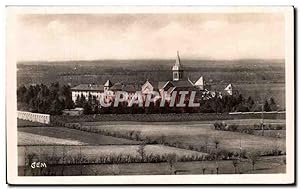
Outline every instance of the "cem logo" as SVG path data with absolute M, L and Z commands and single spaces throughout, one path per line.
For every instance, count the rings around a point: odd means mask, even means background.
M 33 162 L 32 164 L 31 162 L 31 167 L 32 169 L 39 168 L 46 168 L 47 167 L 46 163 L 42 162 Z

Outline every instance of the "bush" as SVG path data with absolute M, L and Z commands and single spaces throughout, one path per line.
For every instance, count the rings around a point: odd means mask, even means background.
M 247 158 L 247 151 L 245 150 L 243 150 L 239 153 L 238 153 L 241 158 Z
M 286 124 L 284 123 L 279 123 L 277 124 L 264 124 L 264 130 L 284 130 L 286 128 Z M 262 125 L 260 122 L 259 124 L 255 124 L 254 127 L 255 130 L 260 130 L 262 129 Z
M 215 122 L 214 125 L 215 130 L 227 131 L 231 131 L 235 132 L 238 131 L 238 125 L 233 124 L 229 125 L 228 125 L 224 122 Z
M 241 130 L 240 131 L 240 132 L 248 134 L 252 134 L 253 135 L 254 134 L 254 130 L 252 129 L 243 129 Z
M 263 156 L 276 156 L 284 154 L 281 149 L 277 146 L 273 146 L 270 150 L 267 150 L 262 153 Z
M 229 125 L 228 130 L 231 131 L 235 132 L 238 131 L 238 125 L 232 124 L 233 125 Z
M 224 122 L 215 122 L 214 125 L 215 130 L 225 130 L 225 127 L 228 125 Z

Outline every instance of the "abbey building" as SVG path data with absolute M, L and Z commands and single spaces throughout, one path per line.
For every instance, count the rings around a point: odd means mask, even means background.
M 203 76 L 200 76 L 199 79 L 194 82 L 188 78 L 184 80 L 184 68 L 181 61 L 180 56 L 178 51 L 177 53 L 176 59 L 171 71 L 173 76 L 172 80 L 166 81 L 153 81 L 147 80 L 141 85 L 136 84 L 136 85 L 119 82 L 114 83 L 110 80 L 108 80 L 103 84 L 99 85 L 93 84 L 81 84 L 72 88 L 72 100 L 75 102 L 79 97 L 83 96 L 87 99 L 90 97 L 95 97 L 97 100 L 104 96 L 108 101 L 113 99 L 117 91 L 126 91 L 130 96 L 134 96 L 135 92 L 140 92 L 144 95 L 151 93 L 154 91 L 159 92 L 161 96 L 165 96 L 164 98 L 168 101 L 173 91 L 196 91 L 199 97 L 203 99 L 208 99 L 217 96 L 221 96 L 225 93 L 228 95 L 235 95 L 235 90 L 231 84 L 225 87 L 222 92 L 210 91 L 210 85 L 207 84 Z

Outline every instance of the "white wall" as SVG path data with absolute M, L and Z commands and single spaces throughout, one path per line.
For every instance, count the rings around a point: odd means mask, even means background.
M 50 115 L 48 114 L 43 114 L 27 112 L 21 111 L 17 111 L 17 118 L 30 121 L 35 122 L 43 123 L 48 124 L 50 123 Z

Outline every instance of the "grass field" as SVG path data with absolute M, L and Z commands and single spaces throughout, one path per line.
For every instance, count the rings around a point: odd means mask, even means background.
M 139 144 L 139 142 L 131 140 L 112 137 L 99 134 L 80 131 L 73 129 L 54 127 L 25 127 L 23 128 L 18 128 L 18 145 L 94 145 L 117 144 Z
M 108 126 L 109 125 L 113 126 L 118 125 L 118 126 L 127 125 L 143 125 L 151 123 L 151 124 L 160 125 L 180 126 L 185 124 L 197 126 L 199 124 L 213 124 L 216 122 L 222 122 L 222 120 L 208 120 L 204 121 L 192 121 L 172 122 L 142 122 L 128 121 L 124 122 L 116 121 L 111 121 L 91 122 L 81 122 L 79 123 L 85 126 L 97 126 L 104 125 Z M 258 124 L 263 120 L 259 119 L 236 119 L 232 120 L 224 120 L 225 123 L 231 125 L 229 124 L 246 125 L 253 125 Z M 283 119 L 264 119 L 264 123 L 267 124 L 284 124 L 286 121 Z
M 176 171 L 177 174 L 202 174 L 205 167 L 205 174 L 216 174 L 216 166 L 220 174 L 245 173 L 285 173 L 285 156 L 274 156 L 260 157 L 255 167 L 255 171 L 252 171 L 252 166 L 247 158 L 242 159 L 235 171 L 231 160 L 223 160 L 199 161 L 206 157 L 212 156 L 196 148 L 206 146 L 214 150 L 215 142 L 215 138 L 219 140 L 218 149 L 230 151 L 239 151 L 241 142 L 242 149 L 248 152 L 253 149 L 258 150 L 264 153 L 275 148 L 279 149 L 285 152 L 285 138 L 265 137 L 235 132 L 225 131 L 215 131 L 213 125 L 214 121 L 167 122 L 84 122 L 79 129 L 74 129 L 59 127 L 42 127 L 36 126 L 30 127 L 30 122 L 23 127 L 18 127 L 18 157 L 19 175 L 40 175 L 138 175 L 142 174 L 146 175 L 155 174 L 163 175 L 172 174 Z M 141 155 L 138 151 L 140 147 L 141 140 L 149 138 L 162 138 L 168 143 L 151 144 L 145 145 L 144 154 L 149 160 L 141 161 Z M 47 163 L 49 167 L 44 170 L 31 170 L 25 158 L 31 157 L 31 161 L 38 161 Z M 239 120 L 227 120 L 226 124 L 244 124 L 253 125 L 261 121 L 258 119 L 251 119 L 247 120 L 241 119 Z M 141 139 L 119 138 L 113 137 L 117 134 L 138 134 Z M 170 154 L 176 154 L 177 160 L 171 170 L 167 161 Z M 265 123 L 280 124 L 286 122 L 283 120 L 273 120 L 267 119 Z M 285 135 L 285 130 L 280 131 Z M 23 168 L 26 161 L 27 167 Z M 181 146 L 171 146 L 178 144 Z M 191 146 L 197 149 L 191 149 Z
M 28 121 L 27 120 L 17 119 L 17 126 L 20 127 L 41 127 L 46 125 L 41 123 Z
M 23 166 L 25 161 L 25 156 L 30 154 L 35 156 L 39 161 L 47 162 L 48 158 L 54 155 L 60 159 L 59 163 L 61 164 L 63 161 L 63 156 L 67 161 L 67 158 L 75 158 L 79 155 L 83 156 L 85 160 L 84 163 L 98 163 L 97 159 L 105 157 L 107 158 L 113 156 L 124 156 L 139 157 L 138 148 L 140 147 L 137 145 L 98 145 L 96 146 L 19 146 L 18 149 L 19 166 Z M 145 156 L 150 155 L 166 156 L 169 154 L 176 154 L 177 158 L 180 159 L 183 157 L 202 157 L 208 154 L 193 151 L 160 145 L 145 145 Z
M 240 150 L 240 144 L 244 150 L 251 150 L 253 149 L 265 152 L 272 150 L 273 148 L 277 148 L 284 152 L 285 152 L 285 139 L 251 135 L 237 132 L 219 131 L 214 130 L 211 122 L 180 122 L 182 123 L 174 122 L 153 123 L 143 122 L 145 123 L 137 122 L 132 122 L 128 124 L 120 123 L 106 124 L 99 122 L 98 124 L 94 122 L 92 123 L 83 123 L 82 127 L 94 132 L 102 133 L 123 134 L 123 135 L 138 131 L 140 133 L 141 139 L 153 138 L 157 138 L 164 136 L 165 140 L 170 144 L 176 143 L 188 146 L 198 147 L 205 146 L 214 147 L 215 145 L 214 141 L 217 139 L 219 142 L 219 147 L 226 150 L 235 152 Z M 234 122 L 255 123 L 260 120 L 241 120 L 239 121 L 232 121 Z M 268 122 L 282 122 L 282 120 L 276 121 L 276 120 Z
M 203 168 L 205 168 L 204 174 L 216 174 L 216 162 L 212 161 L 195 161 L 193 162 L 179 162 L 175 163 L 173 169 L 171 169 L 169 164 L 165 162 L 161 163 L 141 163 L 119 164 L 99 164 L 77 165 L 60 165 L 48 167 L 44 175 L 49 175 L 49 173 L 53 175 L 63 175 L 67 176 L 78 175 L 141 175 L 165 175 L 176 174 L 180 175 L 187 174 L 203 174 Z M 246 160 L 242 160 L 237 166 L 235 171 L 232 161 L 218 161 L 218 168 L 219 166 L 218 173 L 221 174 L 234 174 L 235 172 L 240 174 L 257 173 L 262 173 L 266 174 L 271 173 L 286 173 L 286 166 L 284 163 L 285 156 L 278 157 L 263 157 L 259 160 L 255 166 L 255 171 L 252 170 L 252 165 Z M 28 169 L 26 175 L 42 175 L 39 170 Z M 19 167 L 19 175 L 24 175 L 24 167 Z

